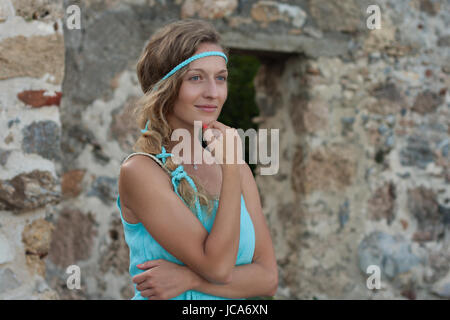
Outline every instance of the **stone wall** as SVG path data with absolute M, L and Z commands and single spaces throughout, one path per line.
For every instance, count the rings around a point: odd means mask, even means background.
M 194 17 L 209 20 L 216 26 L 233 52 L 243 52 L 257 56 L 263 63 L 255 79 L 256 101 L 260 109 L 259 128 L 280 129 L 280 171 L 274 176 L 255 175 L 276 251 L 279 273 L 278 299 L 425 299 L 450 298 L 450 270 L 449 108 L 450 36 L 447 31 L 450 15 L 449 1 L 418 0 L 390 1 L 345 0 L 337 2 L 321 0 L 263 1 L 154 0 L 26 1 L 0 0 L 0 101 L 2 136 L 0 144 L 0 299 L 128 299 L 134 294 L 128 274 L 128 252 L 115 202 L 120 161 L 129 153 L 139 131 L 130 115 L 133 104 L 141 94 L 135 71 L 136 60 L 151 33 L 164 24 L 181 18 Z M 63 12 L 72 3 L 81 8 L 81 30 L 68 30 Z M 382 27 L 379 31 L 366 28 L 367 6 L 376 3 L 381 9 Z M 368 265 L 380 265 L 382 288 L 370 291 L 366 286 Z M 75 264 L 81 269 L 81 289 L 68 290 L 66 268 Z
M 62 84 L 64 73 L 64 42 L 62 28 L 63 8 L 59 1 L 20 1 L 0 0 L 0 125 L 1 129 L 0 150 L 0 298 L 13 299 L 51 299 L 58 298 L 57 293 L 45 282 L 46 262 L 54 229 L 53 218 L 59 216 L 59 211 L 56 205 L 61 202 L 60 178 L 58 172 L 58 164 L 61 160 L 60 140 L 62 134 L 59 108 L 62 94 Z

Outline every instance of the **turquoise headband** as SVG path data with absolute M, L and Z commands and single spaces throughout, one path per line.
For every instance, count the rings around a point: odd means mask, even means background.
M 195 55 L 190 58 L 187 59 L 178 65 L 170 71 L 167 75 L 163 77 L 161 81 L 166 79 L 176 72 L 177 71 L 191 62 L 200 58 L 202 58 L 208 56 L 222 56 L 225 60 L 227 64 L 228 60 L 226 56 L 226 55 L 221 52 L 215 51 L 211 51 L 209 52 L 205 52 Z
M 175 67 L 158 82 L 158 83 L 166 79 L 182 68 L 189 64 L 191 62 L 200 58 L 206 57 L 209 56 L 220 56 L 224 58 L 227 64 L 228 60 L 225 54 L 221 52 L 217 51 L 207 51 L 209 52 L 204 52 L 193 56 L 187 59 L 179 64 Z M 149 119 L 146 124 L 145 129 L 141 129 L 141 133 L 145 133 L 148 129 Z M 152 91 L 157 89 L 158 85 L 154 85 L 156 86 L 152 89 Z

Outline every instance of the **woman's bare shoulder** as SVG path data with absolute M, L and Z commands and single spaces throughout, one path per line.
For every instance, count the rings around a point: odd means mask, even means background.
M 154 159 L 144 155 L 135 155 L 125 161 L 121 166 L 119 178 L 119 192 L 125 205 L 127 196 L 127 195 L 137 188 L 147 188 L 157 186 L 163 190 L 167 188 L 171 190 L 171 185 L 169 177 L 167 173 Z

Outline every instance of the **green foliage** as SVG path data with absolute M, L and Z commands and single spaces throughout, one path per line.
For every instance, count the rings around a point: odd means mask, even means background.
M 235 55 L 229 56 L 228 69 L 229 73 L 228 78 L 228 96 L 218 120 L 218 121 L 237 129 L 241 129 L 245 131 L 251 128 L 258 130 L 258 125 L 252 122 L 252 118 L 259 115 L 259 110 L 255 102 L 255 92 L 253 80 L 260 65 L 259 61 L 256 57 L 247 55 Z M 249 142 L 246 138 L 245 147 L 245 160 L 253 171 L 257 165 L 249 163 Z

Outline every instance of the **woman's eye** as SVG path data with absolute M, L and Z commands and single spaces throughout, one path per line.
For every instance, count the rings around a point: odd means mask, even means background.
M 193 76 L 188 79 L 191 80 L 195 80 L 193 81 L 198 80 L 194 78 L 200 78 L 200 76 L 196 75 L 198 76 Z M 217 78 L 223 78 L 220 80 L 225 81 L 227 80 L 227 77 L 224 76 L 220 76 Z

